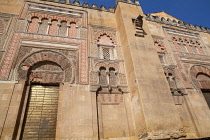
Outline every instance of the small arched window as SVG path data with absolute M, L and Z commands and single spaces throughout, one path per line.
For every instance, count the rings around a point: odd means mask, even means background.
M 76 37 L 76 23 L 74 22 L 72 22 L 71 21 L 69 30 L 68 35 L 70 37 Z
M 116 69 L 112 67 L 110 68 L 109 69 L 109 84 L 112 85 L 117 85 L 117 76 L 115 70 Z
M 47 18 L 43 18 L 41 21 L 38 33 L 41 34 L 47 34 L 48 32 L 48 27 L 49 27 L 48 23 L 48 19 Z
M 100 67 L 99 72 L 100 70 L 99 75 L 99 81 L 100 85 L 107 85 L 108 84 L 107 79 L 106 68 L 104 67 Z
M 59 30 L 59 36 L 67 36 L 67 22 L 65 21 L 61 21 L 61 24 Z
M 49 28 L 49 35 L 57 35 L 58 33 L 58 21 L 57 20 L 53 20 L 52 19 L 51 24 Z
M 28 32 L 33 33 L 37 33 L 38 28 L 39 26 L 39 22 L 38 24 L 39 18 L 37 17 L 32 17 L 32 18 L 29 24 L 28 28 Z

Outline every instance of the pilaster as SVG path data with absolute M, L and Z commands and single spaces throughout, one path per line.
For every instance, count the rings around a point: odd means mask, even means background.
M 126 73 L 128 78 L 128 82 L 131 94 L 131 101 L 134 112 L 134 115 L 136 127 L 136 135 L 142 135 L 147 134 L 151 138 L 160 138 L 162 133 L 166 139 L 169 135 L 173 137 L 174 133 L 179 137 L 183 136 L 182 132 L 178 132 L 182 127 L 181 121 L 176 113 L 175 109 L 175 105 L 173 103 L 173 99 L 166 79 L 164 74 L 163 69 L 157 54 L 153 46 L 153 41 L 149 30 L 142 10 L 140 6 L 118 1 L 116 11 L 116 18 L 118 25 L 118 29 L 125 61 Z M 136 28 L 133 22 L 140 16 L 144 17 L 142 19 L 141 27 L 144 34 L 140 36 L 135 36 Z

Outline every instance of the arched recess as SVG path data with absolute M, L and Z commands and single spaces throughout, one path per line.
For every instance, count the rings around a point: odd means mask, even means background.
M 207 68 L 203 66 L 193 66 L 191 69 L 190 73 L 191 75 L 192 81 L 194 85 L 199 91 L 199 88 L 202 92 L 207 103 L 210 109 L 210 70 Z
M 73 83 L 75 80 L 75 67 L 72 61 L 62 54 L 61 53 L 47 50 L 44 51 L 42 50 L 29 55 L 23 59 L 16 69 L 16 74 L 17 72 L 16 79 L 18 80 L 22 80 L 35 82 L 44 83 L 55 83 L 68 82 Z M 40 82 L 40 77 L 44 78 L 45 77 L 49 79 L 41 79 L 41 81 Z M 44 76 L 45 71 L 48 72 L 46 76 Z M 59 81 L 54 81 L 57 79 Z
M 102 31 L 98 32 L 95 36 L 95 40 L 94 38 L 96 44 L 100 38 L 103 37 L 108 36 L 106 37 L 110 38 L 111 41 L 112 39 L 113 44 L 117 45 L 116 44 L 116 40 L 114 35 L 108 31 Z
M 201 89 L 205 87 L 202 87 L 206 84 L 208 84 L 207 80 L 204 85 L 204 82 L 202 85 L 200 80 L 199 80 L 201 75 L 204 75 L 209 76 L 210 74 L 210 70 L 207 68 L 203 66 L 195 65 L 197 66 L 193 66 L 190 70 L 190 73 L 192 81 L 196 89 Z M 210 86 L 209 87 L 210 89 Z
M 59 117 L 58 111 L 60 99 L 60 94 L 65 89 L 59 87 L 60 83 L 73 83 L 75 80 L 74 71 L 75 67 L 73 62 L 64 55 L 58 52 L 47 50 L 41 50 L 43 51 L 38 51 L 28 55 L 17 65 L 16 70 L 17 76 L 16 78 L 20 81 L 27 81 L 26 87 L 27 90 L 23 92 L 22 100 L 23 104 L 20 105 L 20 108 L 18 118 L 22 118 L 17 121 L 16 125 L 19 125 L 15 131 L 14 137 L 16 137 L 18 132 L 20 136 L 18 139 L 33 139 L 31 138 L 40 139 L 56 139 L 57 127 L 57 121 Z M 37 127 L 39 129 L 33 129 Z

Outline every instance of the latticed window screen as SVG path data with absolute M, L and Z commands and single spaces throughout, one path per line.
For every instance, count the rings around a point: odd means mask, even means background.
M 106 59 L 110 59 L 110 49 L 108 48 L 102 48 L 103 54 L 103 58 Z

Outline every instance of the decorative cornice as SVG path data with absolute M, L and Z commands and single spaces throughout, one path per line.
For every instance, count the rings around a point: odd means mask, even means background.
M 150 21 L 164 24 L 169 25 L 170 25 L 186 29 L 190 29 L 191 30 L 203 32 L 208 33 L 210 34 L 210 29 L 207 27 L 200 26 L 184 23 L 186 22 L 179 21 L 177 22 L 176 20 L 172 20 L 169 18 L 166 20 L 164 17 L 160 18 L 161 17 L 150 15 L 152 14 L 147 14 L 146 17 L 147 20 Z
M 70 5 L 86 8 L 93 9 L 101 11 L 109 12 L 114 13 L 116 8 L 117 7 L 111 7 L 107 8 L 103 5 L 102 4 L 99 8 L 96 4 L 92 4 L 91 6 L 87 3 L 89 2 L 84 2 L 83 4 L 81 3 L 77 0 L 75 0 L 72 2 L 69 0 L 39 0 L 42 1 L 46 1 L 58 3 L 69 5 Z

